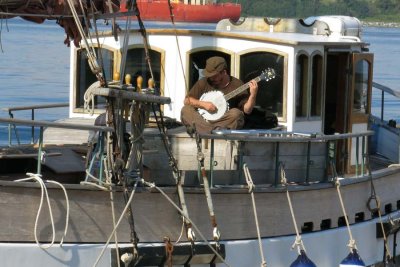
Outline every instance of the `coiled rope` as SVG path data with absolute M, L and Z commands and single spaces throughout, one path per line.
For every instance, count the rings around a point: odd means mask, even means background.
M 95 104 L 95 95 L 93 94 L 93 90 L 101 87 L 101 85 L 100 81 L 97 81 L 90 85 L 89 88 L 85 91 L 84 96 L 84 110 L 88 112 L 91 116 L 92 115 L 94 114 Z
M 59 245 L 62 246 L 63 242 L 68 230 L 69 220 L 69 210 L 70 210 L 68 194 L 65 188 L 61 183 L 54 181 L 49 180 L 43 181 L 40 174 L 26 173 L 30 177 L 21 179 L 15 180 L 15 182 L 20 182 L 32 180 L 38 182 L 41 188 L 41 197 L 35 221 L 34 230 L 34 235 L 35 241 L 38 246 L 43 249 L 47 249 L 53 246 L 55 242 L 55 226 L 54 221 L 53 214 L 47 189 L 45 182 L 54 184 L 59 186 L 63 191 L 65 196 L 66 202 L 66 212 L 65 227 L 64 232 L 61 238 Z M 46 197 L 46 201 L 48 206 L 51 224 L 52 230 L 52 240 L 50 244 L 43 245 L 43 244 L 39 242 L 37 234 L 38 222 L 41 212 L 43 204 L 44 197 Z
M 253 208 L 253 211 L 255 219 L 257 233 L 258 239 L 259 247 L 261 258 L 261 267 L 265 267 L 267 266 L 264 255 L 259 225 L 258 218 L 255 201 L 254 192 L 255 186 L 251 177 L 248 167 L 246 163 L 243 164 L 243 169 L 248 187 L 248 190 L 251 195 Z

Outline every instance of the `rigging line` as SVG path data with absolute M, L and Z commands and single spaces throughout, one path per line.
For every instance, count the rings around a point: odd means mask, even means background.
M 368 170 L 368 174 L 371 186 L 371 195 L 367 203 L 367 207 L 370 209 L 371 213 L 372 211 L 370 207 L 370 202 L 375 199 L 376 205 L 376 209 L 378 213 L 379 219 L 379 223 L 381 227 L 384 242 L 384 246 L 387 254 L 388 259 L 392 259 L 392 257 L 388 244 L 388 242 L 385 230 L 383 223 L 382 216 L 380 208 L 380 202 L 375 190 L 370 163 L 370 158 L 368 153 L 366 156 L 367 163 L 366 165 Z
M 134 187 L 128 200 L 116 224 L 108 238 L 101 251 L 93 266 L 94 267 L 96 267 L 103 255 L 111 240 L 123 219 L 125 214 L 130 206 L 131 203 L 137 187 L 139 180 L 137 180 L 134 185 Z
M 151 64 L 151 61 L 149 51 L 149 46 L 147 38 L 146 30 L 140 15 L 140 11 L 138 7 L 137 8 L 137 3 L 135 0 L 134 3 L 136 7 L 137 13 L 136 15 L 140 29 L 144 45 L 146 61 L 147 61 L 151 78 L 154 80 L 154 76 Z
M 292 219 L 296 234 L 296 238 L 294 243 L 292 246 L 292 250 L 296 246 L 298 250 L 298 254 L 300 255 L 301 254 L 301 250 L 306 251 L 300 234 L 299 231 L 294 213 L 294 212 L 290 195 L 287 180 L 286 175 L 283 164 L 281 162 L 280 166 L 281 176 L 281 181 L 282 185 L 286 187 L 286 193 L 289 207 Z
M 256 206 L 254 194 L 255 185 L 254 185 L 250 172 L 246 163 L 243 164 L 243 169 L 248 187 L 252 200 L 253 210 L 256 226 L 257 235 L 258 239 L 259 247 L 261 258 L 262 263 L 261 264 L 262 267 L 267 267 L 263 251 L 263 249 L 261 237 L 259 224 Z
M 163 141 L 164 147 L 168 155 L 169 159 L 169 165 L 171 166 L 173 175 L 175 180 L 178 194 L 178 196 L 183 213 L 183 219 L 187 232 L 187 236 L 190 241 L 194 244 L 195 238 L 195 234 L 192 229 L 192 226 L 190 222 L 186 220 L 186 217 L 189 217 L 182 184 L 182 180 L 181 173 L 178 167 L 177 161 L 172 153 L 171 144 L 165 130 L 165 127 L 162 113 L 160 105 L 158 105 L 160 112 L 160 118 L 158 118 L 157 113 L 155 109 L 155 105 L 153 102 L 152 108 L 161 137 Z
M 113 224 L 114 229 L 116 226 L 115 210 L 114 203 L 114 196 L 112 188 L 110 191 L 110 200 L 112 216 Z M 116 249 L 116 256 L 118 260 L 117 261 L 117 267 L 120 267 L 120 257 L 118 241 L 117 231 L 115 231 L 114 236 L 115 243 Z
M 161 137 L 163 141 L 164 147 L 168 155 L 169 159 L 169 163 L 172 168 L 173 172 L 176 176 L 177 183 L 180 182 L 181 178 L 181 174 L 180 174 L 177 161 L 174 156 L 172 152 L 171 145 L 169 138 L 165 130 L 165 127 L 162 113 L 160 105 L 158 105 L 158 107 L 160 111 L 160 115 L 158 118 L 155 108 L 156 103 L 155 105 L 153 102 L 152 106 L 152 110 L 156 120 L 158 129 L 161 134 Z
M 177 30 L 174 19 L 174 15 L 172 10 L 173 8 L 170 0 L 168 0 L 168 3 L 171 20 L 173 27 L 178 53 L 179 58 L 181 67 L 182 73 L 184 80 L 185 87 L 188 86 L 187 81 L 187 79 L 184 71 L 183 62 L 182 58 L 181 53 L 179 42 L 177 34 Z M 184 91 L 188 92 L 188 88 Z
M 74 5 L 73 0 L 67 0 L 67 2 L 70 8 L 70 10 L 73 15 L 75 23 L 84 43 L 85 43 L 85 50 L 87 51 L 88 55 L 87 54 L 88 58 L 89 65 L 92 71 L 96 76 L 101 83 L 105 82 L 104 81 L 102 75 L 101 70 L 97 62 L 97 60 L 96 56 L 90 49 L 90 47 L 84 31 L 83 29 L 77 13 Z
M 0 31 L 0 48 L 2 53 L 4 53 L 3 47 L 2 45 L 2 41 L 3 25 L 3 15 L 0 19 L 1 20 Z M 8 21 L 9 20 L 5 19 L 5 25 L 7 32 L 9 32 Z M 0 11 L 0 15 L 2 15 L 1 13 Z M 8 11 L 8 6 L 7 9 Z
M 102 44 L 100 43 L 98 30 L 97 25 L 97 21 L 95 18 L 94 12 L 94 8 L 95 8 L 93 0 L 90 1 L 91 5 L 91 9 L 93 16 L 93 24 L 94 26 L 96 39 L 98 47 L 98 51 L 97 55 L 99 59 L 100 63 L 100 66 L 103 73 L 104 82 L 104 86 L 107 87 L 107 82 L 105 73 L 104 69 L 105 71 L 103 56 L 101 51 L 102 49 Z M 96 51 L 94 47 L 93 48 L 93 52 L 96 53 Z M 113 78 L 112 76 L 111 79 Z
M 350 253 L 351 252 L 355 249 L 357 249 L 356 242 L 353 237 L 352 234 L 347 214 L 345 208 L 344 202 L 341 193 L 340 186 L 341 186 L 338 175 L 337 176 L 336 168 L 334 164 L 332 164 L 333 172 L 334 175 L 333 182 L 336 187 L 338 194 L 339 199 L 344 217 L 349 236 L 349 244 L 347 245 L 350 249 Z
M 122 86 L 124 83 L 125 70 L 127 53 L 128 49 L 129 37 L 129 31 L 131 24 L 131 20 L 132 20 L 131 16 L 127 16 L 126 19 L 124 36 L 123 45 L 122 55 L 120 67 L 120 85 Z M 136 5 L 134 5 L 132 4 L 129 11 L 132 11 Z
M 216 218 L 213 205 L 212 196 L 210 190 L 210 188 L 207 175 L 206 173 L 204 161 L 205 159 L 204 153 L 202 151 L 201 146 L 201 142 L 199 134 L 196 131 L 195 136 L 197 147 L 197 157 L 200 167 L 200 172 L 203 179 L 203 185 L 204 189 L 210 217 L 212 228 L 213 226 L 213 236 L 214 240 L 216 243 L 216 247 L 219 248 L 220 233 L 218 229 L 217 224 Z
M 190 222 L 190 223 L 193 227 L 198 233 L 202 239 L 221 261 L 223 263 L 227 266 L 230 266 L 225 260 L 215 249 L 205 237 L 201 232 L 194 222 L 186 215 L 184 214 L 183 210 L 179 208 L 169 196 L 160 188 L 153 183 L 146 182 L 144 179 L 141 179 L 141 183 L 151 188 L 154 188 L 158 191 L 166 198 L 168 202 L 170 202 L 173 207 L 179 211 L 181 215 L 185 217 L 186 220 Z

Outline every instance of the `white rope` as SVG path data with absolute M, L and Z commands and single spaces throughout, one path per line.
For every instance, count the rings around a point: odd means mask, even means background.
M 21 179 L 15 180 L 15 182 L 20 182 L 32 180 L 38 182 L 41 188 L 41 196 L 39 205 L 35 221 L 34 230 L 34 235 L 35 241 L 38 246 L 43 249 L 47 249 L 53 246 L 55 242 L 55 226 L 50 200 L 46 186 L 40 174 L 26 173 L 30 177 Z M 46 196 L 46 201 L 48 206 L 51 224 L 52 230 L 52 240 L 50 244 L 43 245 L 39 242 L 37 234 L 38 223 L 43 205 L 43 200 Z M 57 185 L 61 187 L 64 193 L 66 200 L 67 211 L 66 212 L 65 229 L 59 245 L 62 246 L 65 237 L 67 233 L 69 222 L 69 201 L 68 197 L 67 192 L 64 186 L 60 182 L 46 180 L 47 183 L 52 183 Z
M 248 187 L 250 195 L 251 194 L 253 209 L 253 211 L 255 219 L 257 233 L 261 258 L 262 261 L 261 264 L 262 267 L 267 267 L 263 251 L 263 249 L 260 231 L 256 206 L 255 200 L 254 193 L 255 186 L 251 177 L 248 167 L 246 163 L 243 163 L 243 168 L 246 180 Z
M 60 246 L 62 246 L 64 239 L 66 236 L 68 230 L 69 222 L 69 218 L 70 208 L 68 195 L 66 190 L 64 186 L 60 183 L 56 181 L 50 180 L 46 180 L 46 182 L 58 185 L 62 190 L 63 190 L 66 201 L 66 213 L 65 226 L 64 233 L 60 241 Z
M 110 198 L 111 208 L 113 224 L 113 227 L 116 228 L 115 208 L 114 205 L 114 195 L 112 190 L 110 190 Z M 117 266 L 120 267 L 120 261 L 118 240 L 117 232 L 115 230 L 114 237 L 116 249 L 116 258 L 118 259 L 117 262 Z
M 134 185 L 134 187 L 125 207 L 120 216 L 116 224 L 108 238 L 107 241 L 103 247 L 103 248 L 95 262 L 93 266 L 94 267 L 96 267 L 104 253 L 104 252 L 119 226 L 125 214 L 130 206 L 131 203 L 137 187 L 137 185 L 139 181 L 136 181 Z
M 182 221 L 181 232 L 175 243 L 174 243 L 175 245 L 179 243 L 183 235 L 185 227 L 185 221 L 183 217 L 182 216 Z
M 112 216 L 113 222 L 113 226 L 115 229 L 116 225 L 115 211 L 114 202 L 114 194 L 113 190 L 110 190 L 110 197 Z M 111 183 L 111 172 L 109 172 L 109 169 L 107 164 L 107 160 L 105 157 L 103 160 L 105 174 L 106 176 L 106 181 L 107 183 Z M 115 242 L 116 252 L 117 259 L 120 259 L 120 254 L 119 249 L 117 232 L 115 232 L 114 237 Z M 120 267 L 120 262 L 121 261 L 117 260 L 117 267 Z M 124 264 L 127 266 L 130 264 L 128 262 L 128 265 Z M 124 259 L 123 262 L 125 262 Z
M 281 181 L 282 185 L 286 186 L 286 193 L 291 214 L 292 219 L 296 234 L 296 238 L 294 244 L 293 242 L 292 248 L 293 250 L 296 246 L 298 250 L 298 254 L 301 255 L 301 250 L 306 251 L 300 234 L 298 228 L 291 200 L 289 191 L 287 185 L 287 181 L 285 172 L 282 166 L 281 169 Z
M 335 183 L 338 194 L 339 199 L 344 217 L 349 236 L 349 244 L 347 245 L 350 249 L 350 253 L 351 251 L 352 253 L 353 249 L 357 249 L 355 240 L 353 238 L 349 223 L 345 208 L 341 193 L 340 188 L 340 183 L 336 176 L 336 180 Z
M 202 233 L 189 217 L 188 217 L 184 214 L 183 210 L 179 208 L 171 198 L 162 190 L 153 183 L 151 183 L 147 182 L 142 179 L 141 182 L 148 187 L 157 189 L 167 200 L 169 202 L 179 211 L 181 215 L 185 217 L 185 218 L 193 227 L 198 233 L 202 239 L 207 245 L 215 254 L 221 261 L 223 263 L 227 266 L 230 266 L 225 260 L 214 248 L 208 241 Z
M 94 114 L 95 104 L 95 95 L 93 94 L 93 90 L 101 87 L 100 81 L 97 81 L 92 84 L 89 87 L 85 92 L 84 95 L 84 110 L 88 112 L 91 116 L 92 115 Z

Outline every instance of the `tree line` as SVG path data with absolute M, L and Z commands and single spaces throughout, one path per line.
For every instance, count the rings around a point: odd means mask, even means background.
M 354 16 L 363 20 L 387 21 L 400 22 L 400 0 L 236 0 L 242 7 L 242 16 L 280 17 L 293 18 L 293 17 L 302 18 L 319 15 L 341 15 Z M 232 2 L 234 1 L 225 0 L 222 2 Z

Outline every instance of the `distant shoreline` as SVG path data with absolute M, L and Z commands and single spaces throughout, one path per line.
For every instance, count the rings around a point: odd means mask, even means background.
M 361 21 L 363 26 L 366 27 L 377 27 L 394 28 L 400 28 L 400 23 L 398 22 L 371 22 Z

